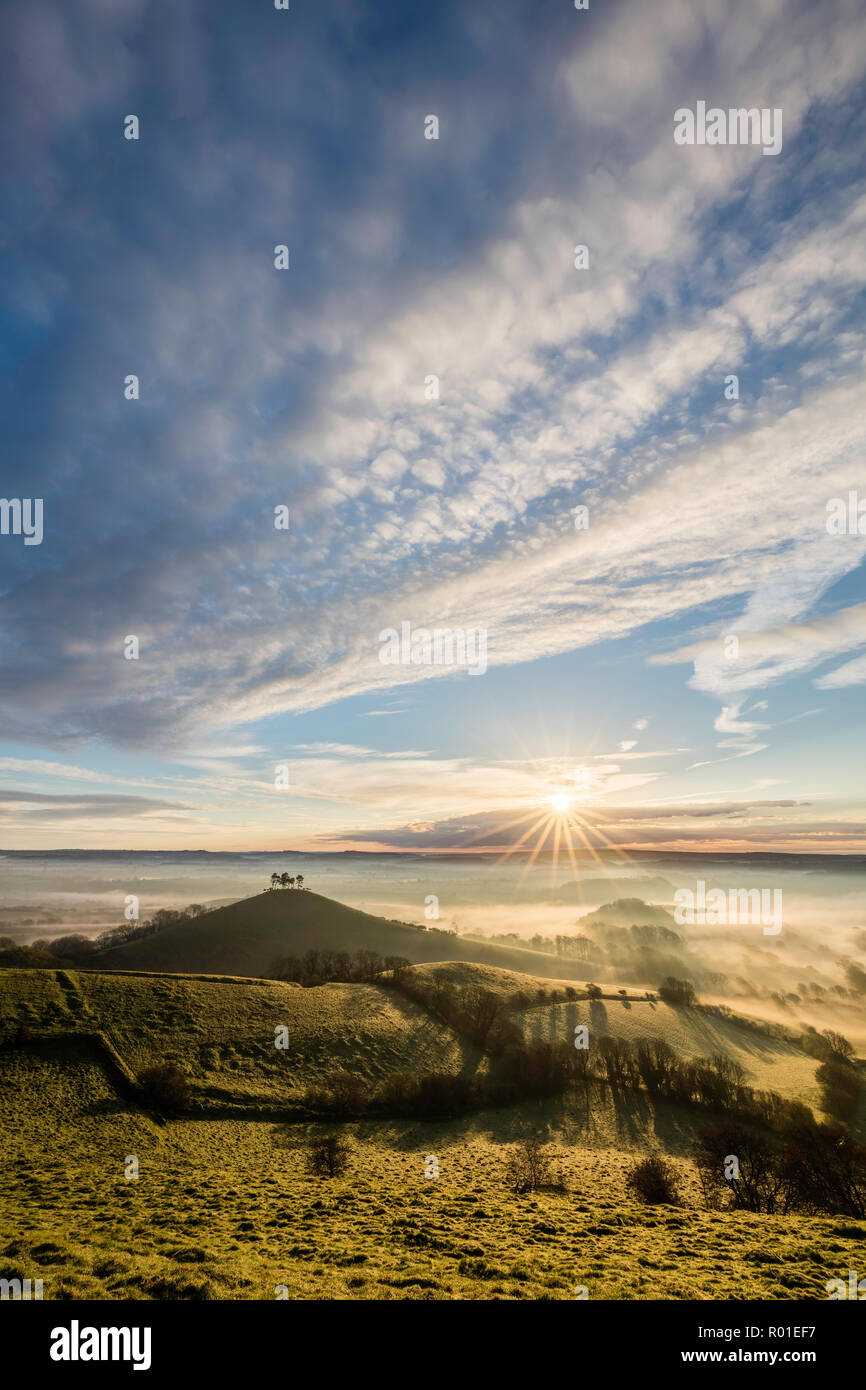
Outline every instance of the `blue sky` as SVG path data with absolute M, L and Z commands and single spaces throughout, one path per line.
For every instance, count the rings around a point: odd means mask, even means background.
M 235 848 L 506 845 L 563 794 L 587 844 L 854 851 L 866 848 L 862 785 L 866 648 L 865 534 L 828 534 L 827 503 L 856 491 L 866 507 L 864 348 L 866 265 L 866 19 L 858 2 L 630 3 L 436 4 L 250 4 L 85 0 L 76 8 L 37 1 L 7 8 L 0 69 L 3 496 L 44 499 L 42 545 L 0 535 L 0 843 L 7 847 Z M 382 665 L 379 633 L 401 625 L 486 631 L 487 671 Z M 676 145 L 674 111 L 697 104 L 782 110 L 783 147 Z M 274 246 L 289 246 L 290 269 L 274 269 Z M 139 116 L 140 139 L 123 139 L 126 115 Z M 127 374 L 139 376 L 140 400 L 123 398 Z M 289 530 L 274 529 L 276 506 L 290 508 Z M 139 660 L 123 658 L 127 635 L 139 637 Z M 574 268 L 575 245 L 589 247 L 589 268 Z

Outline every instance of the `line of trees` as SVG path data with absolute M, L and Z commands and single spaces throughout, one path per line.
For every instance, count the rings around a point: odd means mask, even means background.
M 147 937 L 180 923 L 199 916 L 206 910 L 201 904 L 193 904 L 184 909 L 160 909 L 143 921 L 131 920 L 105 930 L 94 938 L 78 933 L 68 934 L 53 938 L 38 938 L 25 947 L 8 937 L 0 937 L 0 968 L 51 968 L 95 965 L 101 952 L 109 948 Z
M 747 1085 L 743 1066 L 723 1053 L 703 1058 L 681 1058 L 664 1039 L 651 1037 L 632 1040 L 603 1035 L 588 1049 L 575 1048 L 570 1042 L 525 1041 L 521 1030 L 508 1014 L 530 1002 L 527 997 L 503 996 L 476 986 L 456 987 L 440 972 L 430 975 L 407 969 L 394 978 L 403 991 L 447 1022 L 457 1032 L 493 1057 L 488 1078 L 473 1098 L 475 1104 L 510 1104 L 582 1091 L 588 1096 L 593 1085 L 619 1092 L 644 1089 L 654 1099 L 719 1111 L 732 1110 L 758 1124 L 794 1123 L 812 1117 L 805 1105 Z M 822 1061 L 817 1074 L 823 1090 L 823 1109 L 834 1118 L 847 1119 L 859 1098 L 861 1084 L 850 1043 L 838 1033 L 806 1034 L 802 1044 Z M 661 989 L 670 1001 L 686 1007 L 695 1005 L 692 983 L 671 977 Z M 597 986 L 586 986 L 587 994 L 601 993 Z
M 401 956 L 383 955 L 373 950 L 359 949 L 352 953 L 325 948 L 312 948 L 302 956 L 286 956 L 276 959 L 268 970 L 267 978 L 313 987 L 332 982 L 365 983 L 381 982 L 381 977 L 387 973 L 391 982 L 412 967 L 409 960 Z
M 335 1071 L 307 1091 L 305 1102 L 312 1111 L 347 1117 L 378 1109 L 392 1115 L 433 1117 L 463 1113 L 469 1109 L 547 1100 L 583 1094 L 587 1106 L 594 1090 L 619 1094 L 643 1090 L 659 1100 L 720 1112 L 732 1109 L 748 1123 L 775 1128 L 811 1120 L 811 1113 L 799 1102 L 786 1100 L 774 1092 L 758 1091 L 744 1084 L 742 1067 L 723 1055 L 693 1060 L 680 1059 L 664 1040 L 646 1039 L 635 1042 L 603 1036 L 592 1049 L 578 1049 L 566 1042 L 509 1042 L 494 1049 L 488 1074 L 474 1079 L 448 1073 L 399 1073 L 391 1076 L 375 1091 L 354 1073 Z

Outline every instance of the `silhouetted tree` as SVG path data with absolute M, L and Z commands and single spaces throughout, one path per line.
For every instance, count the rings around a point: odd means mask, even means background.
M 780 1160 L 779 1148 L 771 1139 L 737 1119 L 727 1119 L 699 1130 L 693 1145 L 693 1154 L 708 1205 L 718 1206 L 721 1195 L 727 1192 L 730 1198 L 729 1205 L 732 1209 L 771 1214 L 787 1212 L 790 1205 L 790 1185 Z
M 822 1211 L 866 1220 L 866 1146 L 838 1124 L 819 1125 L 809 1116 L 803 1120 L 788 1127 L 784 1137 L 783 1168 L 797 1206 L 811 1212 Z
M 309 1172 L 318 1176 L 331 1178 L 342 1175 L 347 1169 L 351 1152 L 350 1145 L 336 1133 L 310 1140 L 308 1147 L 307 1167 Z

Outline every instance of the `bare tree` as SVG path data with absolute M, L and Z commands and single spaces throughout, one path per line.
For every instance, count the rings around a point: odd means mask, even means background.
M 564 1187 L 561 1178 L 554 1179 L 551 1172 L 552 1159 L 548 1148 L 535 1136 L 527 1138 L 513 1146 L 506 1163 L 506 1174 L 510 1189 L 519 1194 L 536 1191 L 540 1188 L 550 1186 Z
M 351 1150 L 350 1145 L 337 1134 L 331 1134 L 312 1139 L 308 1146 L 307 1168 L 309 1172 L 317 1176 L 333 1178 L 342 1175 L 348 1167 Z

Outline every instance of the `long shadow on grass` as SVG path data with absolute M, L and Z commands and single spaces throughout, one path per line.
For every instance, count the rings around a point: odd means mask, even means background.
M 652 1110 L 643 1092 L 636 1090 L 611 1090 L 610 1095 L 612 1103 L 617 1133 L 626 1139 L 633 1140 L 645 1137 L 652 1118 Z
M 776 1060 L 781 1056 L 803 1056 L 802 1049 L 792 1042 L 783 1039 L 764 1036 L 733 1020 L 711 1019 L 700 1009 L 688 1009 L 682 1006 L 671 1006 L 678 1017 L 692 1033 L 699 1033 L 709 1053 L 724 1051 L 733 1048 L 766 1062 Z

